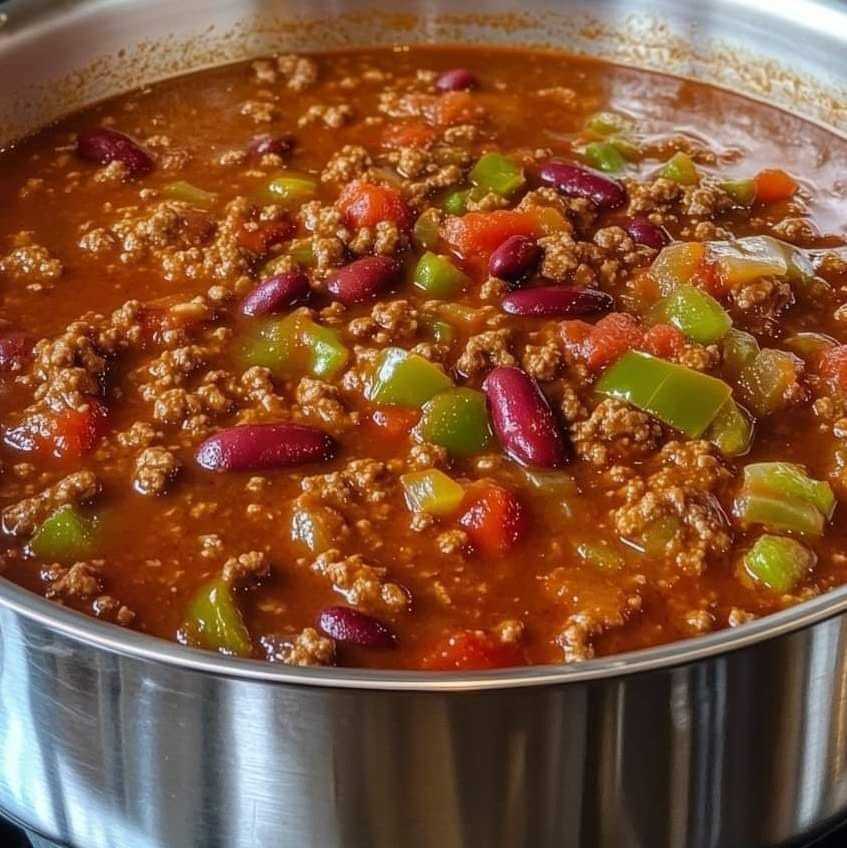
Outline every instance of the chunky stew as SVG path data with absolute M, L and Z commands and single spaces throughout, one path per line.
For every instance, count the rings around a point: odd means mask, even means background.
M 0 574 L 36 593 L 101 619 L 208 650 L 284 663 L 458 670 L 578 661 L 740 625 L 847 582 L 847 377 L 846 144 L 829 132 L 769 106 L 693 82 L 556 54 L 475 49 L 396 49 L 268 58 L 171 80 L 98 105 L 10 146 L 0 154 Z

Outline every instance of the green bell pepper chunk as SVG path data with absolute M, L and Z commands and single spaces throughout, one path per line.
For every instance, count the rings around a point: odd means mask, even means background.
M 207 208 L 213 205 L 217 198 L 217 194 L 203 190 L 186 181 L 180 180 L 168 184 L 162 187 L 161 193 L 169 199 L 184 202 L 202 208 Z
M 240 611 L 236 604 L 231 587 L 223 579 L 216 579 L 201 587 L 189 604 L 187 617 L 182 629 L 190 639 L 206 649 L 238 656 L 248 656 L 252 651 L 252 643 Z
M 585 124 L 585 129 L 592 133 L 603 136 L 611 135 L 632 128 L 632 122 L 625 117 L 612 112 L 600 112 L 593 115 L 588 118 Z
M 666 246 L 655 259 L 650 269 L 651 276 L 656 280 L 661 294 L 666 296 L 672 293 L 677 287 L 690 283 L 695 274 L 701 269 L 705 256 L 705 246 L 699 242 L 681 242 Z
M 730 398 L 724 405 L 704 435 L 707 440 L 715 444 L 724 455 L 730 457 L 744 455 L 749 451 L 752 441 L 754 428 L 752 420 L 748 413 Z
M 731 388 L 721 380 L 647 354 L 631 351 L 622 356 L 606 370 L 597 384 L 597 390 L 600 394 L 626 401 L 651 414 L 663 422 L 693 438 L 699 437 L 708 427 L 731 395 Z
M 269 200 L 289 207 L 298 206 L 314 198 L 317 193 L 318 183 L 316 179 L 308 175 L 295 172 L 284 172 L 271 179 L 267 186 L 267 194 Z
M 744 557 L 743 563 L 747 572 L 754 580 L 779 593 L 789 593 L 815 567 L 816 555 L 797 540 L 784 537 L 765 534 L 760 536 Z
M 614 143 L 610 142 L 592 142 L 585 147 L 584 154 L 586 161 L 593 167 L 601 171 L 609 173 L 616 173 L 623 169 L 625 165 L 625 161 L 624 157 Z
M 449 258 L 427 251 L 421 257 L 414 271 L 414 286 L 432 297 L 442 299 L 449 299 L 454 297 L 471 283 L 470 278 L 455 266 Z
M 394 405 L 410 408 L 419 408 L 437 394 L 453 386 L 452 380 L 441 368 L 417 354 L 411 353 L 399 348 L 387 348 L 382 351 L 377 360 L 374 378 L 368 390 L 368 399 L 376 403 Z
M 678 535 L 683 525 L 681 519 L 673 515 L 669 515 L 657 519 L 650 523 L 644 530 L 639 540 L 643 553 L 651 557 L 662 557 L 667 553 L 668 547 Z
M 761 462 L 747 465 L 744 469 L 742 491 L 746 493 L 756 492 L 791 499 L 798 499 L 816 507 L 827 520 L 831 519 L 835 509 L 836 501 L 832 488 L 827 482 L 816 480 L 808 476 L 803 467 L 794 463 L 782 462 Z
M 482 392 L 468 388 L 452 388 L 436 395 L 424 405 L 421 418 L 415 430 L 416 434 L 421 440 L 445 447 L 453 457 L 466 457 L 483 451 L 489 444 L 492 434 L 485 397 Z
M 682 152 L 677 152 L 666 162 L 660 173 L 660 176 L 675 182 L 681 185 L 695 185 L 698 181 L 698 175 L 695 164 L 689 156 Z
M 787 276 L 788 266 L 784 251 L 777 240 L 763 236 L 755 236 L 729 241 L 716 241 L 708 244 L 708 258 L 717 265 L 723 279 L 734 285 L 740 285 L 768 275 L 782 277 Z
M 466 212 L 467 206 L 467 200 L 471 190 L 465 189 L 463 190 L 455 190 L 446 195 L 442 202 L 442 208 L 448 215 L 461 216 Z
M 580 559 L 601 571 L 619 571 L 624 567 L 625 561 L 621 553 L 617 551 L 606 541 L 581 541 L 575 544 L 576 552 Z
M 424 512 L 437 516 L 448 516 L 456 512 L 463 500 L 465 492 L 462 486 L 437 468 L 408 473 L 400 477 L 400 482 L 403 488 L 408 508 L 414 512 Z
M 95 553 L 96 543 L 96 523 L 72 505 L 65 505 L 54 512 L 38 527 L 30 542 L 29 547 L 32 553 L 41 559 L 59 562 L 71 562 L 83 559 Z
M 428 326 L 433 340 L 438 344 L 450 345 L 456 338 L 456 329 L 447 321 L 437 319 L 430 322 Z
M 723 373 L 733 381 L 737 380 L 739 376 L 746 366 L 756 358 L 760 351 L 760 347 L 756 339 L 752 334 L 732 327 L 724 337 L 721 343 Z
M 432 250 L 437 246 L 440 237 L 439 232 L 440 217 L 439 211 L 433 208 L 429 208 L 420 214 L 414 224 L 412 233 L 416 245 L 426 250 Z
M 772 530 L 794 532 L 806 535 L 817 536 L 822 535 L 824 526 L 824 516 L 815 506 L 802 500 L 757 493 L 747 493 L 743 491 L 735 500 L 734 511 L 744 526 L 759 524 Z
M 331 379 L 338 375 L 346 365 L 349 358 L 349 350 L 344 346 L 336 330 L 318 324 L 302 313 L 295 313 L 280 319 L 268 319 L 242 344 L 241 357 L 246 366 L 266 366 L 278 377 L 304 372 L 316 378 Z
M 755 181 L 751 179 L 735 179 L 722 181 L 719 186 L 740 206 L 749 207 L 755 201 L 756 195 L 756 190 Z
M 648 316 L 651 323 L 668 323 L 674 326 L 696 342 L 706 345 L 714 343 L 724 337 L 732 325 L 730 316 L 717 300 L 707 293 L 692 285 L 682 285 L 655 305 Z
M 780 350 L 764 348 L 742 370 L 738 377 L 738 385 L 741 399 L 756 416 L 764 416 L 782 409 L 787 403 L 786 394 L 796 382 L 800 361 L 793 354 Z
M 473 167 L 469 175 L 472 184 L 485 192 L 492 192 L 504 198 L 511 198 L 526 182 L 523 170 L 515 161 L 499 153 L 489 153 L 482 156 Z

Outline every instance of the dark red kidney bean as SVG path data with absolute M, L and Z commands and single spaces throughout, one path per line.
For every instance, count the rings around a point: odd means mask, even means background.
M 281 311 L 304 301 L 310 293 L 310 288 L 307 276 L 301 270 L 291 270 L 271 277 L 261 282 L 251 293 L 246 296 L 241 305 L 241 313 L 246 316 L 253 317 L 271 314 Z
M 487 398 L 494 430 L 501 445 L 508 456 L 523 465 L 545 468 L 557 468 L 568 460 L 568 449 L 548 402 L 535 381 L 523 371 L 514 367 L 497 367 L 489 373 L 482 386 Z
M 249 152 L 258 157 L 270 154 L 281 156 L 285 155 L 291 151 L 294 145 L 294 137 L 290 134 L 284 134 L 277 136 L 273 136 L 269 134 L 265 134 L 254 137 L 251 141 L 248 147 Z
M 478 82 L 474 74 L 469 70 L 462 68 L 456 68 L 443 72 L 437 79 L 435 85 L 437 90 L 442 92 L 468 90 L 476 87 Z
M 612 210 L 625 204 L 627 197 L 625 189 L 619 182 L 591 169 L 557 160 L 549 160 L 540 167 L 539 176 L 542 182 L 553 187 L 566 196 L 588 198 L 601 210 Z
M 200 466 L 210 471 L 241 471 L 271 469 L 295 465 L 329 460 L 335 454 L 337 446 L 335 440 L 323 431 L 309 426 L 287 423 L 272 423 L 266 424 L 237 426 L 223 430 L 207 438 L 198 448 L 195 457 Z
M 494 250 L 490 257 L 489 264 L 489 273 L 493 276 L 514 283 L 519 281 L 533 272 L 541 259 L 541 249 L 533 238 L 521 235 L 513 235 L 505 240 L 501 245 Z
M 377 619 L 353 608 L 341 606 L 335 606 L 324 609 L 318 617 L 318 628 L 338 642 L 376 649 L 387 649 L 396 646 L 396 636 L 389 627 Z
M 624 228 L 628 234 L 636 243 L 648 246 L 657 250 L 661 250 L 665 246 L 670 243 L 670 238 L 665 230 L 649 221 L 645 216 L 637 216 L 630 219 L 624 224 Z
M 30 356 L 34 341 L 33 337 L 26 333 L 19 331 L 11 331 L 0 338 L 0 370 L 5 372 L 20 371 Z
M 337 271 L 327 282 L 327 288 L 334 298 L 347 306 L 373 300 L 396 283 L 399 275 L 399 266 L 394 260 L 383 256 L 367 256 L 354 261 Z
M 614 298 L 609 294 L 602 291 L 562 286 L 543 286 L 513 292 L 505 296 L 501 302 L 501 308 L 506 312 L 513 315 L 536 317 L 575 317 L 612 309 L 614 305 Z
M 83 159 L 100 164 L 106 164 L 116 161 L 123 162 L 130 176 L 135 177 L 142 176 L 150 172 L 154 166 L 153 158 L 132 139 L 120 132 L 102 127 L 83 132 L 77 138 L 77 153 Z

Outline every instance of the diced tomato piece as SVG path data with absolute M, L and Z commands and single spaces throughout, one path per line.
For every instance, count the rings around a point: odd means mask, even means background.
M 527 515 L 519 500 L 511 491 L 494 484 L 488 484 L 469 493 L 465 503 L 465 510 L 458 523 L 466 530 L 471 541 L 480 552 L 487 556 L 499 556 L 505 554 L 524 534 L 528 525 Z
M 446 637 L 431 651 L 424 656 L 421 662 L 421 668 L 429 670 L 483 670 L 523 665 L 526 661 L 524 653 L 519 644 L 502 642 L 492 635 L 480 630 L 461 630 Z
M 483 110 L 473 95 L 466 91 L 451 91 L 438 96 L 428 116 L 437 127 L 444 127 L 475 122 L 483 116 Z
M 43 454 L 50 454 L 57 458 L 79 457 L 90 451 L 106 431 L 108 424 L 108 411 L 106 406 L 95 398 L 88 398 L 86 410 L 69 409 L 51 416 L 35 416 L 16 427 L 8 429 L 4 435 L 5 442 L 11 447 L 24 451 L 36 451 Z
M 797 182 L 787 173 L 780 169 L 765 169 L 758 173 L 754 179 L 756 190 L 756 200 L 763 203 L 771 203 L 789 199 L 793 196 L 799 187 Z
M 436 139 L 436 133 L 434 129 L 419 121 L 413 121 L 404 123 L 388 125 L 384 130 L 382 143 L 385 147 L 392 148 L 408 147 L 422 149 L 430 147 Z
M 394 439 L 407 436 L 419 419 L 421 413 L 417 410 L 391 406 L 381 406 L 374 409 L 371 414 L 371 421 L 374 427 L 378 429 L 382 436 Z
M 646 352 L 658 357 L 669 358 L 679 354 L 685 347 L 685 335 L 677 328 L 667 324 L 657 324 L 647 330 L 644 336 L 641 349 Z
M 827 350 L 822 354 L 819 364 L 819 372 L 834 390 L 847 393 L 847 345 L 838 345 Z
M 51 451 L 56 458 L 69 457 L 79 457 L 90 451 L 106 431 L 107 427 L 108 409 L 98 400 L 90 397 L 85 411 L 67 410 L 56 417 L 52 426 L 51 443 Z
M 391 221 L 404 228 L 409 225 L 411 216 L 408 207 L 398 192 L 391 187 L 375 184 L 362 180 L 357 180 L 345 186 L 337 202 L 338 207 L 352 227 L 372 227 L 382 221 Z
M 461 258 L 481 266 L 488 262 L 491 253 L 509 237 L 517 235 L 537 237 L 541 235 L 538 219 L 529 213 L 512 210 L 498 210 L 490 212 L 470 212 L 461 217 L 449 217 L 442 228 L 442 237 Z
M 575 319 L 562 322 L 560 326 L 560 330 L 564 343 L 566 349 L 573 360 L 582 360 L 587 358 L 587 345 L 594 327 L 583 320 Z
M 287 239 L 293 231 L 292 224 L 287 221 L 252 222 L 244 226 L 238 236 L 238 242 L 240 246 L 258 255 L 265 255 L 271 247 Z

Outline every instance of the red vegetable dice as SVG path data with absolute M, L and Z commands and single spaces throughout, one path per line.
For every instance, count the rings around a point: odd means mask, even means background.
M 339 210 L 343 213 L 348 224 L 354 228 L 371 227 L 382 221 L 391 221 L 404 228 L 408 227 L 411 215 L 408 208 L 398 191 L 390 187 L 376 184 L 361 180 L 357 180 L 347 185 L 342 191 L 337 202 Z
M 527 661 L 519 644 L 502 642 L 493 635 L 479 630 L 461 630 L 447 636 L 422 658 L 421 669 L 450 671 L 463 670 L 483 670 L 523 665 Z
M 464 528 L 475 547 L 485 556 L 501 556 L 510 550 L 525 533 L 528 525 L 526 513 L 518 498 L 510 491 L 493 483 L 469 493 L 464 512 L 458 523 Z

